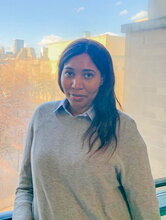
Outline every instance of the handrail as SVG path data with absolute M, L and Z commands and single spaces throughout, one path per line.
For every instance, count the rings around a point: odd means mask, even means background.
M 166 214 L 166 190 L 159 190 L 161 191 L 157 191 L 156 194 L 158 200 L 160 211 L 160 216 L 165 216 Z M 161 188 L 166 186 L 166 177 L 162 178 L 159 178 L 154 180 L 155 186 L 157 188 Z
M 12 220 L 12 212 L 14 211 L 4 211 L 6 212 L 1 212 L 0 215 L 0 220 Z
M 164 190 L 157 192 L 156 195 L 158 199 L 159 202 L 160 214 L 162 216 L 166 215 L 166 201 L 165 203 L 166 199 L 165 201 L 166 195 L 166 190 L 162 191 Z M 10 210 L 12 211 L 0 212 L 0 220 L 12 220 L 12 212 L 14 211 Z M 166 177 L 162 178 L 159 178 L 154 180 L 155 186 L 157 188 L 163 187 L 166 186 Z M 164 196 L 164 201 L 163 199 Z
M 161 187 L 166 186 L 166 177 L 162 178 L 155 179 L 155 187 L 157 188 Z

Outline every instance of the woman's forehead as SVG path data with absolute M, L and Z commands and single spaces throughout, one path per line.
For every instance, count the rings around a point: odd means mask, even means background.
M 84 53 L 83 54 L 77 55 L 73 57 L 64 64 L 64 69 L 69 68 L 73 68 L 73 69 L 77 68 L 90 69 L 97 71 L 99 71 L 98 69 L 88 54 Z

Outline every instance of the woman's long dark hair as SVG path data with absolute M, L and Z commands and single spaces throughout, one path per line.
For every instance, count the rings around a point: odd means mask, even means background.
M 105 47 L 101 44 L 93 40 L 87 39 L 80 39 L 71 43 L 63 52 L 59 61 L 58 70 L 58 82 L 61 89 L 63 91 L 61 83 L 61 76 L 65 63 L 73 57 L 84 53 L 88 54 L 93 62 L 96 66 L 100 72 L 103 79 L 103 83 L 100 87 L 98 93 L 93 102 L 94 112 L 95 110 L 95 116 L 87 130 L 84 135 L 84 138 L 88 138 L 89 148 L 89 152 L 90 152 L 96 141 L 99 140 L 101 141 L 97 150 L 106 149 L 110 144 L 114 142 L 114 150 L 116 149 L 117 143 L 117 127 L 120 121 L 118 111 L 116 107 L 116 98 L 114 90 L 115 80 L 114 72 L 113 68 L 112 59 L 109 53 Z

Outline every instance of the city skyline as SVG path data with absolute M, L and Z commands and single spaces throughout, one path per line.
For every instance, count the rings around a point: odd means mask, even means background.
M 59 40 L 70 40 L 82 37 L 84 32 L 87 31 L 91 32 L 92 36 L 103 34 L 110 31 L 113 34 L 122 35 L 121 30 L 121 25 L 124 24 L 134 22 L 138 19 L 141 19 L 147 17 L 147 12 L 148 4 L 147 0 L 142 0 L 132 3 L 132 0 L 88 0 L 77 0 L 79 1 L 71 0 L 70 2 L 62 1 L 50 0 L 42 2 L 38 0 L 32 2 L 32 0 L 27 1 L 15 0 L 7 0 L 2 2 L 1 2 L 0 25 L 1 29 L 0 38 L 0 47 L 4 47 L 7 51 L 12 50 L 11 48 L 15 39 L 23 39 L 25 42 L 25 47 L 33 47 L 36 49 L 42 46 L 46 43 L 53 42 Z

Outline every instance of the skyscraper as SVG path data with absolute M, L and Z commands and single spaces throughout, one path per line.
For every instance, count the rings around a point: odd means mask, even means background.
M 14 40 L 14 46 L 13 51 L 15 55 L 16 56 L 22 47 L 23 49 L 24 47 L 24 40 L 23 40 L 18 39 Z

